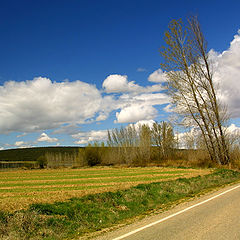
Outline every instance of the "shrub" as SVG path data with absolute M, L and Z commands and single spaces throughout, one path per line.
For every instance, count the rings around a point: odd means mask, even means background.
M 46 156 L 41 156 L 37 158 L 37 163 L 38 163 L 40 168 L 42 169 L 46 167 L 47 165 L 47 160 Z
M 87 163 L 89 166 L 93 166 L 97 165 L 101 163 L 101 149 L 98 147 L 86 147 L 85 150 L 85 159 Z

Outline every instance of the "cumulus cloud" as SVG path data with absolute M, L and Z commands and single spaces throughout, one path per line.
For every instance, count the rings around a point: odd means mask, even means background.
M 109 75 L 104 81 L 102 85 L 102 86 L 107 93 L 118 93 L 132 91 L 136 91 L 140 90 L 141 87 L 138 85 L 133 82 L 135 81 L 128 82 L 127 77 L 128 76 L 124 75 L 112 74 L 114 75 Z
M 103 85 L 104 90 L 108 93 L 121 93 L 115 100 L 115 109 L 119 109 L 116 114 L 116 118 L 115 123 L 131 123 L 136 122 L 142 120 L 148 120 L 153 118 L 157 116 L 157 109 L 153 106 L 169 103 L 169 99 L 167 95 L 163 93 L 155 93 L 162 91 L 163 87 L 159 84 L 143 87 L 138 85 L 133 82 L 128 82 L 127 76 L 119 75 L 115 74 L 109 76 L 104 80 Z M 97 119 L 98 120 L 104 119 L 106 115 L 100 113 Z
M 96 131 L 92 130 L 93 131 L 85 132 L 80 132 L 71 136 L 75 139 L 78 139 L 73 143 L 77 144 L 81 144 L 80 145 L 89 143 L 90 142 L 99 141 L 103 141 L 107 140 L 107 130 L 100 130 Z
M 42 133 L 37 140 L 39 142 L 48 142 L 49 143 L 56 142 L 59 140 L 57 138 L 53 138 L 49 137 L 46 133 Z
M 157 92 L 163 90 L 162 86 L 159 84 L 158 84 L 151 86 L 143 87 L 137 84 L 133 81 L 128 82 L 128 77 L 125 75 L 121 75 L 116 74 L 112 75 L 109 75 L 104 81 L 102 85 L 103 89 L 108 93 L 116 93 L 133 92 L 138 93 Z
M 237 35 L 235 35 L 233 40 L 231 41 L 229 49 L 228 49 L 220 54 L 218 54 L 212 50 L 210 53 L 211 59 L 214 64 L 214 71 L 215 69 L 214 77 L 215 81 L 219 84 L 219 98 L 228 106 L 229 112 L 232 118 L 236 118 L 240 117 L 240 87 L 239 81 L 240 77 L 240 29 Z
M 148 93 L 144 94 L 141 94 L 132 96 L 131 94 L 125 94 L 120 97 L 121 103 L 120 112 L 116 112 L 116 123 L 131 123 L 143 120 L 148 120 L 153 119 L 157 116 L 158 112 L 156 108 L 153 106 L 169 103 L 169 99 L 167 95 L 162 93 Z
M 159 83 L 166 82 L 166 73 L 165 73 L 160 69 L 157 70 L 153 72 L 153 73 L 149 75 L 148 80 L 148 81 L 153 82 Z
M 134 104 L 132 105 L 124 108 L 120 110 L 122 111 L 116 113 L 116 118 L 117 118 L 116 122 L 119 123 L 127 123 L 136 122 L 142 120 L 149 120 L 155 118 L 157 114 L 157 111 L 153 106 L 149 105 Z
M 126 107 L 132 106 L 133 109 L 139 102 L 141 106 L 135 110 L 144 109 L 144 112 L 151 113 L 151 118 L 156 112 L 153 106 L 161 104 L 166 95 L 154 94 L 152 93 L 162 91 L 161 85 L 157 84 L 152 86 L 142 87 L 132 82 L 128 82 L 127 76 L 117 75 L 111 75 L 103 81 L 103 87 L 109 95 L 102 95 L 100 90 L 97 89 L 95 85 L 88 84 L 80 81 L 68 82 L 53 82 L 47 78 L 38 77 L 31 80 L 19 82 L 11 81 L 7 82 L 2 86 L 0 86 L 0 133 L 21 132 L 25 134 L 18 137 L 23 136 L 28 133 L 40 131 L 44 131 L 50 129 L 54 129 L 54 134 L 73 134 L 77 132 L 80 124 L 106 120 L 110 112 L 120 109 L 118 115 L 122 120 L 123 112 L 127 111 Z M 136 121 L 144 119 L 138 113 L 139 119 L 135 116 Z M 116 96 L 111 93 L 123 93 L 119 96 Z
M 100 108 L 102 100 L 102 97 L 99 90 L 95 86 L 80 81 L 68 82 L 53 82 L 47 78 L 38 77 L 33 79 L 32 81 L 16 82 L 13 81 L 7 82 L 2 86 L 0 86 L 0 132 L 5 133 L 17 131 L 20 132 L 32 132 L 40 130 L 53 129 L 59 127 L 65 123 L 83 123 L 87 121 L 87 119 L 93 118 Z

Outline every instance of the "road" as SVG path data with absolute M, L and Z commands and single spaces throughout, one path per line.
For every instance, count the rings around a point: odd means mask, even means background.
M 148 217 L 138 222 L 125 227 L 114 232 L 109 233 L 96 239 L 101 240 L 122 240 L 120 239 L 129 240 L 204 240 L 240 240 L 240 184 L 230 186 L 210 194 L 204 196 L 196 200 L 181 204 L 173 209 L 155 216 Z

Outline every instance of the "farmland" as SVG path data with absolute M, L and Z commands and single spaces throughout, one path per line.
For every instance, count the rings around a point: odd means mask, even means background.
M 210 170 L 166 168 L 152 167 L 136 168 L 96 167 L 94 168 L 70 169 L 53 169 L 31 170 L 16 170 L 0 172 L 0 210 L 5 210 L 12 211 L 26 208 L 33 203 L 51 203 L 57 201 L 62 201 L 67 200 L 73 197 L 80 197 L 88 194 L 105 192 L 108 191 L 115 191 L 120 189 L 124 189 L 143 183 L 157 182 L 167 180 L 172 180 L 181 177 L 192 177 L 205 174 L 210 173 Z

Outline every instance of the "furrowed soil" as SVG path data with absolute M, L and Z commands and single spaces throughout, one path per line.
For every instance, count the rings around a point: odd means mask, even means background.
M 27 208 L 30 204 L 37 203 L 52 203 L 58 201 L 64 201 L 74 197 L 79 197 L 90 194 L 111 191 L 115 191 L 128 188 L 135 186 L 141 183 L 148 183 L 172 180 L 179 178 L 188 178 L 196 176 L 209 174 L 212 170 L 208 169 L 188 169 L 166 168 L 157 167 L 133 168 L 100 167 L 99 167 L 93 167 L 95 168 L 72 169 L 54 169 L 32 170 L 19 170 L 0 172 L 0 210 L 9 211 L 13 211 Z

